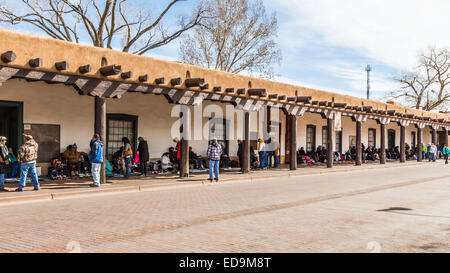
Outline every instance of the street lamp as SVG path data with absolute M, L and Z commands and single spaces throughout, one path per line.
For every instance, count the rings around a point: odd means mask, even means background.
M 371 65 L 367 65 L 366 69 L 365 69 L 367 73 L 367 99 L 370 99 L 370 73 L 372 70 L 372 69 Z

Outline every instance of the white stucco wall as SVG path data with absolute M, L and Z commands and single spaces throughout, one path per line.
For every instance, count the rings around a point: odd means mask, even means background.
M 57 124 L 61 125 L 61 153 L 68 144 L 77 143 L 79 150 L 87 152 L 89 148 L 89 142 L 94 131 L 94 98 L 89 96 L 81 96 L 71 87 L 58 84 L 53 86 L 42 82 L 30 82 L 16 79 L 5 82 L 0 88 L 0 100 L 11 101 L 20 101 L 24 103 L 24 123 Z M 148 141 L 151 157 L 158 158 L 172 146 L 171 127 L 178 118 L 170 116 L 174 105 L 169 104 L 163 96 L 149 95 L 138 93 L 127 93 L 120 99 L 107 99 L 107 113 L 138 115 L 138 136 L 142 136 Z M 312 113 L 305 113 L 303 117 L 298 117 L 297 147 L 306 147 L 306 127 L 310 124 L 316 126 L 316 147 L 322 144 L 322 126 L 326 126 L 326 120 L 322 118 L 320 114 Z M 342 116 L 342 152 L 348 151 L 350 136 L 356 136 L 356 124 L 348 117 Z M 242 124 L 236 121 L 242 121 L 242 112 L 234 116 L 234 136 L 230 142 L 230 156 L 236 156 L 238 138 L 242 138 Z M 366 147 L 368 143 L 368 128 L 376 128 L 376 140 L 377 148 L 380 148 L 380 127 L 375 120 L 367 120 L 362 126 L 362 141 Z M 252 112 L 250 118 L 251 131 L 261 138 L 262 115 Z M 279 111 L 279 121 L 281 125 L 281 154 L 285 156 L 285 145 L 286 117 L 283 112 Z M 191 140 L 190 144 L 196 153 L 205 155 L 207 147 L 207 138 L 201 140 Z M 204 102 L 202 112 L 206 109 L 222 111 L 225 115 L 226 104 L 215 102 Z M 396 147 L 400 141 L 400 129 L 397 123 L 391 123 L 385 127 L 396 131 Z M 191 107 L 192 133 L 199 125 L 195 110 Z M 423 130 L 423 141 L 427 144 L 432 141 L 429 126 Z M 411 124 L 406 131 L 406 142 L 411 145 L 411 131 L 417 129 Z M 208 117 L 200 118 L 202 129 L 208 121 Z M 272 115 L 277 110 L 273 108 Z

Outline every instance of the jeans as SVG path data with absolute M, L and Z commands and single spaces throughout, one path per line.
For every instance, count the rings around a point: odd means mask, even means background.
M 266 152 L 267 158 L 266 163 L 267 161 L 267 166 L 268 168 L 272 168 L 273 164 L 273 153 L 271 150 L 270 152 Z
M 33 163 L 22 163 L 20 169 L 20 176 L 19 189 L 23 189 L 26 185 L 26 181 L 28 172 L 30 172 L 31 178 L 34 184 L 34 188 L 38 188 L 40 187 L 38 177 L 36 173 L 36 162 L 31 162 Z
M 93 185 L 100 186 L 100 176 L 101 168 L 102 164 L 100 163 L 92 163 L 91 172 L 93 177 L 94 183 L 95 184 Z
M 265 161 L 266 153 L 264 151 L 260 151 L 259 153 L 260 167 L 262 169 L 266 168 L 265 167 Z
M 11 164 L 13 164 L 13 170 L 8 174 L 6 174 L 6 177 L 9 178 L 16 178 L 18 169 L 18 164 L 19 163 L 15 162 Z
M 278 168 L 279 167 L 280 157 L 281 156 L 274 156 L 274 165 L 275 163 L 274 168 Z
M 449 156 L 450 155 L 446 154 L 444 155 L 445 163 L 446 164 L 448 164 L 448 160 Z
M 5 185 L 4 186 L 5 174 L 0 174 L 0 190 L 3 190 Z
M 131 157 L 126 157 L 125 160 L 125 165 L 126 171 L 125 178 L 128 179 L 130 178 L 130 167 Z
M 436 154 L 434 153 L 429 153 L 429 161 L 431 161 L 435 162 L 436 160 Z
M 210 160 L 209 163 L 209 178 L 212 179 L 213 179 L 213 172 L 216 179 L 219 179 L 219 161 Z

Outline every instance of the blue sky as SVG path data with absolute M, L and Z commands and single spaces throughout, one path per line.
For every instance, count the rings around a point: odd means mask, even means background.
M 380 99 L 396 87 L 393 77 L 402 71 L 413 68 L 417 60 L 417 55 L 429 46 L 450 47 L 450 36 L 447 29 L 450 24 L 450 17 L 447 13 L 450 9 L 450 1 L 446 0 L 293 0 L 264 0 L 268 13 L 276 12 L 279 22 L 279 33 L 277 40 L 283 55 L 283 60 L 280 66 L 275 66 L 275 71 L 279 76 L 274 80 L 361 97 L 366 97 L 366 65 L 371 64 L 373 68 L 372 77 L 372 98 Z M 147 55 L 177 61 L 179 41 L 176 41 L 166 46 L 152 51 Z M 170 14 L 177 15 L 189 12 L 198 0 L 189 0 L 180 3 Z M 156 1 L 135 0 L 137 5 L 142 4 L 147 5 Z M 162 7 L 169 0 L 160 0 L 155 7 Z M 165 22 L 169 25 L 175 23 L 173 15 Z

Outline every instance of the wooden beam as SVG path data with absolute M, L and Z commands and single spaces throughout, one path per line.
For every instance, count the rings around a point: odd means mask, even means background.
M 126 72 L 121 73 L 121 78 L 124 79 L 130 79 L 132 77 L 133 73 L 130 71 Z
M 237 94 L 240 95 L 245 95 L 246 89 L 244 88 L 239 88 L 241 89 L 237 89 Z
M 104 160 L 102 164 L 100 176 L 100 183 L 102 184 L 106 184 L 106 171 L 105 167 L 106 151 L 106 99 L 98 97 L 95 97 L 95 116 L 94 131 L 95 133 L 100 135 L 100 139 L 104 144 L 103 150 Z
M 406 127 L 401 125 L 400 128 L 400 163 L 406 163 L 405 139 L 406 137 Z
M 16 54 L 12 51 L 8 51 L 2 54 L 1 55 L 1 59 L 4 63 L 8 63 L 12 62 L 16 60 Z
M 296 101 L 297 102 L 303 103 L 306 104 L 311 104 L 312 102 L 312 97 L 310 96 L 297 96 Z
M 244 139 L 242 145 L 242 150 L 243 148 L 242 155 L 242 162 L 239 162 L 242 164 L 241 168 L 243 173 L 245 174 L 249 173 L 250 167 L 250 114 L 247 110 L 244 113 Z
M 67 70 L 69 69 L 69 65 L 67 61 L 60 61 L 62 62 L 57 62 L 55 63 L 55 67 L 58 71 L 62 71 Z
M 381 151 L 380 158 L 380 164 L 384 165 L 385 163 L 386 165 L 386 124 L 382 123 L 380 123 L 380 139 L 381 143 L 380 147 Z
M 267 93 L 266 89 L 248 89 L 247 94 L 250 96 L 267 97 Z
M 423 161 L 422 154 L 422 130 L 421 128 L 417 128 L 417 160 L 418 162 L 422 162 Z
M 173 86 L 181 85 L 182 83 L 182 79 L 180 78 L 174 78 L 170 80 L 170 84 Z
M 345 103 L 336 103 L 335 102 L 334 107 L 339 108 L 346 108 L 347 104 Z
M 165 79 L 166 78 L 163 77 L 155 79 L 155 83 L 158 84 L 164 84 L 165 83 Z
M 144 75 L 142 75 L 138 77 L 138 80 L 141 82 L 147 82 L 148 80 L 148 75 L 146 74 Z
M 291 115 L 290 118 L 290 123 L 291 121 L 290 128 L 290 170 L 292 171 L 297 170 L 297 141 L 296 143 L 297 135 L 297 116 L 295 115 Z
M 436 144 L 437 142 L 437 130 L 434 128 L 432 128 L 432 143 Z
M 88 65 L 80 66 L 78 70 L 80 72 L 78 73 L 85 74 L 91 72 L 91 66 L 90 64 L 86 64 Z
M 43 63 L 43 60 L 40 58 L 34 58 L 36 59 L 32 59 L 29 61 L 29 65 L 34 68 L 41 67 L 42 67 Z
M 289 102 L 296 102 L 296 97 L 288 97 L 287 100 Z
M 327 168 L 333 168 L 334 154 L 333 144 L 334 134 L 334 119 L 330 118 L 327 118 Z
M 111 76 L 120 74 L 122 72 L 121 67 L 122 66 L 110 65 L 109 66 L 105 66 L 100 68 L 100 73 L 104 76 Z
M 185 85 L 187 88 L 198 87 L 199 87 L 206 82 L 205 81 L 203 78 L 193 78 L 191 79 L 186 79 L 185 81 Z
M 360 121 L 356 121 L 356 156 L 355 165 L 357 166 L 361 166 L 362 164 L 362 148 L 361 144 L 362 130 L 362 122 Z

